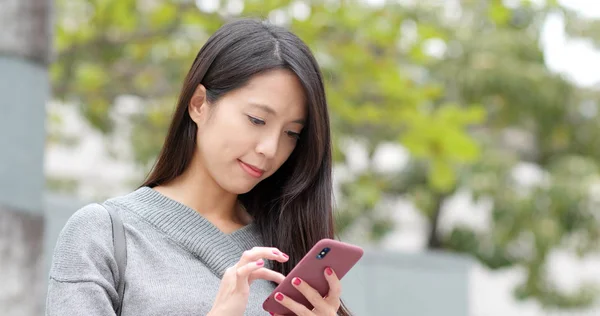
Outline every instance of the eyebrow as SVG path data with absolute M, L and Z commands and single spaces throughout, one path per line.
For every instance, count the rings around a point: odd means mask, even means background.
M 271 107 L 267 105 L 263 104 L 255 103 L 251 103 L 251 105 L 264 111 L 272 115 L 277 116 L 277 112 Z M 304 119 L 297 119 L 299 120 L 294 120 L 293 123 L 296 123 L 304 125 L 306 123 Z

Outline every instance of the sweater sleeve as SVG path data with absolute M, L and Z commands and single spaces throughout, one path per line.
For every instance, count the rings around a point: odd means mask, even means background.
M 113 306 L 119 300 L 115 285 L 115 278 L 117 274 L 117 265 L 113 255 L 112 232 L 112 227 L 109 215 L 103 207 L 97 204 L 90 204 L 75 212 L 67 222 L 60 234 L 54 250 L 50 273 L 47 299 L 46 304 L 46 315 L 87 315 L 94 316 L 115 315 Z

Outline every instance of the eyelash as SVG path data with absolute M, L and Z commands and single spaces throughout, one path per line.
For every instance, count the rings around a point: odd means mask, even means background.
M 265 125 L 265 121 L 262 120 L 248 115 L 248 118 L 250 122 L 254 125 L 260 126 L 261 125 Z M 300 138 L 300 134 L 295 132 L 290 131 L 286 131 L 286 134 L 290 137 L 297 140 Z
M 248 115 L 248 118 L 252 124 L 257 125 L 265 125 L 265 122 L 262 120 Z
M 289 131 L 285 132 L 291 137 L 295 139 L 295 140 L 299 140 L 300 138 L 300 134 L 295 132 Z

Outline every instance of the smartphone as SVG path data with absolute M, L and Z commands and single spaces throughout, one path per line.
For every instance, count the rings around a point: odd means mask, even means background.
M 274 295 L 278 292 L 280 292 L 297 302 L 304 305 L 310 310 L 314 308 L 310 302 L 291 284 L 293 278 L 298 277 L 319 292 L 323 298 L 329 291 L 329 286 L 324 274 L 325 267 L 331 267 L 340 280 L 360 259 L 364 252 L 362 248 L 354 245 L 326 238 L 319 241 L 312 248 L 287 276 L 281 284 L 279 284 L 263 303 L 263 309 L 269 312 L 282 315 L 294 315 L 291 311 L 275 300 Z

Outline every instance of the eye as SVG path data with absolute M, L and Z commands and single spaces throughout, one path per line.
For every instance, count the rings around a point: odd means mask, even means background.
M 299 140 L 300 138 L 300 133 L 293 132 L 291 131 L 287 131 L 286 134 L 290 137 L 296 140 Z
M 255 125 L 265 125 L 265 122 L 262 120 L 252 116 L 247 115 L 249 116 L 247 116 L 250 122 Z

